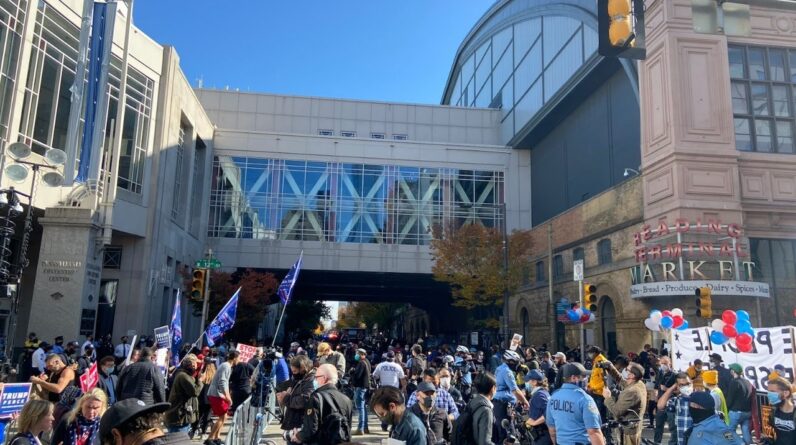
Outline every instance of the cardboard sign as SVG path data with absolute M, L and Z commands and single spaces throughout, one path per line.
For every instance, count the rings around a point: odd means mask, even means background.
M 99 381 L 99 377 L 97 364 L 96 362 L 91 365 L 91 367 L 79 378 L 80 382 L 81 390 L 85 393 L 96 387 Z
M 31 388 L 31 383 L 16 383 L 12 384 L 4 384 L 0 395 L 0 418 L 9 418 L 14 414 L 20 412 L 29 399 Z
M 164 348 L 171 348 L 171 341 L 169 329 L 169 326 L 160 326 L 162 327 L 155 328 L 154 331 L 157 349 Z
M 773 411 L 773 407 L 768 405 L 760 405 L 761 424 L 762 430 L 764 436 L 776 439 L 776 433 L 775 429 L 771 426 L 771 418 L 774 414 Z
M 240 343 L 238 343 L 236 349 L 239 354 L 240 360 L 242 362 L 248 362 L 255 355 L 257 351 L 256 347 Z
M 523 337 L 522 335 L 515 333 L 512 338 L 510 346 L 510 350 L 515 351 L 516 351 L 520 344 Z
M 752 351 L 748 353 L 739 352 L 728 343 L 723 345 L 717 345 L 710 342 L 709 336 L 712 329 L 707 327 L 672 332 L 672 350 L 673 366 L 675 371 L 685 371 L 697 358 L 709 364 L 709 354 L 716 353 L 722 356 L 725 367 L 735 362 L 742 366 L 745 377 L 750 380 L 758 391 L 765 391 L 769 375 L 777 364 L 786 368 L 783 377 L 793 382 L 796 366 L 796 361 L 794 338 L 794 326 L 782 326 L 782 327 L 756 328 Z
M 167 375 L 168 369 L 168 348 L 161 348 L 156 350 L 155 355 L 156 359 L 155 364 L 160 369 L 164 376 Z

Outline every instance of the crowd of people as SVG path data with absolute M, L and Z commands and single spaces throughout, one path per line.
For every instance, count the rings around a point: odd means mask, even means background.
M 592 345 L 580 364 L 575 353 L 551 352 L 547 346 L 479 349 L 461 345 L 427 348 L 421 339 L 411 345 L 377 336 L 353 341 L 291 343 L 288 349 L 259 348 L 251 360 L 242 361 L 239 352 L 225 344 L 213 349 L 184 348 L 178 365 L 163 369 L 155 364 L 154 338 L 132 346 L 124 336 L 116 346 L 108 340 L 64 343 L 60 337 L 51 345 L 30 334 L 18 374 L 33 384 L 33 394 L 16 419 L 16 431 L 9 443 L 13 445 L 38 445 L 43 442 L 59 445 L 125 445 L 176 444 L 199 440 L 208 445 L 219 445 L 226 420 L 248 399 L 252 407 L 264 407 L 272 391 L 284 440 L 290 444 L 335 444 L 353 442 L 376 427 L 408 445 L 533 443 L 538 444 L 611 444 L 616 440 L 639 445 L 645 427 L 655 444 L 661 444 L 668 430 L 668 445 L 772 443 L 796 445 L 796 415 L 791 370 L 779 366 L 768 376 L 765 397 L 770 413 L 762 426 L 757 391 L 738 364 L 723 364 L 721 355 L 711 354 L 709 364 L 697 360 L 684 370 L 674 370 L 670 358 L 647 344 L 639 354 L 618 355 L 609 360 L 601 349 Z M 82 393 L 77 379 L 96 362 L 100 378 L 96 388 Z M 372 412 L 379 420 L 373 426 L 367 419 Z

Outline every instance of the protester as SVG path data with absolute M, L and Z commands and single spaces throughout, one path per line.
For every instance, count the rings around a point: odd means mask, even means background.
M 189 436 L 192 440 L 198 432 L 200 437 L 206 433 L 207 427 L 210 421 L 211 407 L 208 398 L 208 391 L 216 373 L 217 368 L 211 358 L 208 357 L 204 359 L 203 368 L 201 373 L 199 379 L 203 386 L 198 397 L 199 406 L 199 410 L 197 419 L 192 426 L 189 433 Z
M 106 393 L 109 405 L 114 405 L 117 401 L 116 394 L 116 390 L 118 383 L 118 376 L 114 374 L 115 366 L 115 361 L 113 356 L 105 356 L 99 361 L 98 372 L 99 376 L 98 387 Z
M 44 400 L 29 400 L 22 409 L 17 420 L 17 433 L 12 437 L 8 443 L 10 445 L 42 445 L 40 438 L 43 434 L 49 433 L 53 429 L 54 419 L 54 407 L 52 403 Z
M 524 408 L 528 409 L 528 403 L 523 392 L 517 385 L 516 380 L 515 373 L 519 366 L 521 359 L 517 353 L 507 349 L 503 354 L 503 359 L 504 363 L 497 368 L 495 374 L 497 389 L 492 401 L 494 408 L 495 421 L 497 425 L 500 425 L 504 419 L 508 419 L 509 415 L 509 406 L 518 403 Z M 493 434 L 495 443 L 502 443 L 506 438 L 506 431 L 502 428 L 497 428 Z
M 729 413 L 725 397 L 722 391 L 718 386 L 719 378 L 718 372 L 715 370 L 704 370 L 702 376 L 706 391 L 709 392 L 714 399 L 714 405 L 716 409 L 716 413 L 725 423 L 729 425 Z
M 161 427 L 163 420 L 163 413 L 171 406 L 167 403 L 147 404 L 139 399 L 127 399 L 117 403 L 108 410 L 100 421 L 100 438 L 103 445 L 188 445 L 193 444 L 186 433 L 164 433 Z
M 114 355 L 116 359 L 117 366 L 122 364 L 125 359 L 129 353 L 131 347 L 128 343 L 128 336 L 121 336 L 121 343 L 115 347 L 114 351 Z
M 290 367 L 292 374 L 292 386 L 285 392 L 277 393 L 277 399 L 283 410 L 281 429 L 288 432 L 302 426 L 305 413 L 310 407 L 310 398 L 314 390 L 315 376 L 315 371 L 312 366 L 312 362 L 306 355 L 295 355 L 290 362 Z
M 775 430 L 776 438 L 772 441 L 774 445 L 791 445 L 796 444 L 796 411 L 793 398 L 794 394 L 793 388 L 789 382 L 780 377 L 769 381 L 767 388 L 767 396 L 770 406 L 774 407 L 774 411 L 770 414 L 768 426 Z
M 731 372 L 727 367 L 723 366 L 723 359 L 721 355 L 717 353 L 712 353 L 709 357 L 713 370 L 717 371 L 718 375 L 718 386 L 722 393 L 726 395 L 729 390 L 729 388 L 732 378 Z
M 160 403 L 166 402 L 165 383 L 165 379 L 161 371 L 154 363 L 155 357 L 153 351 L 149 348 L 143 348 L 141 351 L 141 360 L 124 367 L 118 378 L 117 396 L 117 400 L 121 401 L 132 398 L 141 400 L 148 404 Z
M 686 431 L 692 427 L 693 421 L 690 415 L 689 406 L 690 397 L 694 392 L 692 384 L 689 377 L 686 373 L 678 373 L 676 376 L 676 382 L 672 385 L 659 397 L 657 409 L 662 410 L 667 410 L 674 413 L 676 429 L 677 445 L 686 445 L 685 438 Z
M 359 348 L 354 356 L 356 366 L 351 369 L 351 384 L 354 389 L 354 405 L 358 414 L 358 420 L 357 429 L 351 434 L 356 436 L 358 435 L 369 434 L 366 395 L 367 391 L 370 387 L 371 365 L 367 357 L 367 350 Z
M 209 436 L 205 444 L 209 445 L 221 443 L 220 436 L 221 429 L 227 418 L 228 413 L 232 403 L 229 385 L 229 380 L 233 367 L 239 362 L 239 355 L 237 351 L 232 350 L 227 354 L 225 362 L 220 366 L 215 374 L 208 390 L 208 400 L 213 414 L 218 417 L 217 421 L 213 423 Z
M 654 443 L 659 444 L 663 441 L 664 426 L 668 425 L 668 430 L 670 437 L 668 445 L 676 445 L 677 441 L 677 431 L 675 423 L 675 416 L 673 412 L 665 408 L 659 408 L 656 401 L 655 407 L 656 409 L 654 424 Z M 676 384 L 676 375 L 671 368 L 671 363 L 668 357 L 664 356 L 659 359 L 658 368 L 655 375 L 654 387 L 659 401 L 668 388 Z
M 48 374 L 40 376 L 34 376 L 29 380 L 34 384 L 39 385 L 43 390 L 47 391 L 47 397 L 49 401 L 54 403 L 54 423 L 56 424 L 61 421 L 62 416 L 72 408 L 75 402 L 80 395 L 80 391 L 76 384 L 76 378 L 74 370 L 65 364 L 60 354 L 50 353 L 45 360 Z
M 232 403 L 230 411 L 234 413 L 237 408 L 244 403 L 246 399 L 250 396 L 252 389 L 252 379 L 255 369 L 250 363 L 240 361 L 232 369 L 229 380 L 230 392 L 232 399 Z
M 318 353 L 317 357 L 319 364 L 332 364 L 337 370 L 338 375 L 344 375 L 345 373 L 346 364 L 345 357 L 339 352 L 333 351 L 329 343 L 323 342 L 319 344 L 317 349 Z
M 426 429 L 427 437 L 427 441 L 429 445 L 451 442 L 452 422 L 445 411 L 437 407 L 435 404 L 437 393 L 437 388 L 431 383 L 425 381 L 418 384 L 415 394 L 418 402 L 410 407 L 410 411 L 421 420 Z
M 98 388 L 94 388 L 80 397 L 75 406 L 56 427 L 50 443 L 61 445 L 100 445 L 99 433 L 98 435 L 100 419 L 108 407 L 108 400 L 104 391 Z
M 752 444 L 751 426 L 752 408 L 752 400 L 755 396 L 755 390 L 752 384 L 743 375 L 743 369 L 741 365 L 737 363 L 733 363 L 729 367 L 732 377 L 726 399 L 729 415 L 729 426 L 734 429 L 740 425 L 742 433 L 743 441 L 746 445 Z
M 350 428 L 352 416 L 352 405 L 350 400 L 336 388 L 338 381 L 337 369 L 333 364 L 327 363 L 319 366 L 315 373 L 314 378 L 317 388 L 310 397 L 310 402 L 301 427 L 292 429 L 289 435 L 290 441 L 304 444 L 325 443 L 338 443 L 351 441 Z
M 629 422 L 623 429 L 624 443 L 631 445 L 640 445 L 644 414 L 647 406 L 647 390 L 643 381 L 644 369 L 636 363 L 632 363 L 627 366 L 623 380 L 623 388 L 616 399 L 613 398 L 610 389 L 604 387 L 603 395 L 607 409 L 615 419 L 622 421 Z
M 380 420 L 391 427 L 389 437 L 395 440 L 402 441 L 409 445 L 427 445 L 427 436 L 426 429 L 421 420 L 406 408 L 401 391 L 394 387 L 389 386 L 385 386 L 376 390 L 371 399 L 371 408 Z
M 171 406 L 165 413 L 165 423 L 170 433 L 188 432 L 192 424 L 197 421 L 199 410 L 199 402 L 198 398 L 204 385 L 196 375 L 198 364 L 198 358 L 193 354 L 188 354 L 182 360 L 173 377 L 168 400 Z

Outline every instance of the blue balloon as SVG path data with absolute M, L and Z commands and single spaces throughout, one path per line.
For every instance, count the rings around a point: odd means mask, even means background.
M 577 313 L 573 310 L 568 310 L 567 313 L 567 315 L 570 320 L 571 321 L 575 322 L 579 320 L 579 317 Z
M 684 320 L 680 327 L 676 329 L 682 331 L 688 329 L 688 327 L 689 325 L 687 320 Z
M 739 332 L 745 332 L 751 329 L 751 324 L 749 320 L 747 319 L 743 319 L 740 316 L 736 322 L 735 327 L 738 333 Z
M 713 331 L 710 335 L 710 339 L 712 343 L 720 345 L 724 344 L 729 340 L 727 336 L 726 336 L 722 333 L 718 331 Z
M 671 329 L 673 325 L 673 321 L 672 317 L 664 316 L 661 320 L 660 322 L 661 326 L 665 329 Z
M 747 333 L 753 337 L 754 338 L 756 334 L 755 333 L 754 329 L 750 326 L 748 329 L 744 330 L 743 331 L 739 330 L 738 331 L 739 334 L 743 333 Z
M 749 321 L 750 319 L 750 315 L 747 311 L 743 310 L 740 310 L 736 311 L 736 314 L 738 321 L 744 320 Z M 740 327 L 739 329 L 736 322 L 736 328 L 740 331 L 741 331 Z

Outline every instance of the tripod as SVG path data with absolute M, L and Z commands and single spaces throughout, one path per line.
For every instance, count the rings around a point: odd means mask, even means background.
M 267 407 L 274 389 L 272 385 L 275 377 L 276 367 L 278 360 L 270 351 L 258 366 L 258 374 L 257 383 L 259 387 L 257 392 L 250 401 L 257 409 L 255 416 L 252 433 L 250 440 L 249 445 L 258 445 L 264 428 L 270 423 L 268 417 L 270 414 L 270 419 L 276 419 L 281 420 L 281 415 L 275 411 L 275 407 Z M 267 370 L 265 364 L 268 359 L 271 365 L 270 371 Z M 250 420 L 247 418 L 246 424 Z

